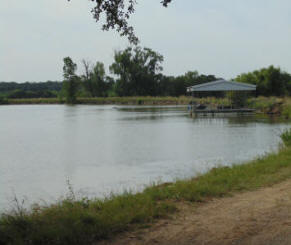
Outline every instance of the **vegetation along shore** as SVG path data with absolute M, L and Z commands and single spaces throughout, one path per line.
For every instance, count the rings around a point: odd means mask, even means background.
M 141 96 L 137 97 L 115 97 L 85 98 L 83 97 L 77 98 L 77 104 L 100 105 L 168 105 L 183 105 L 187 106 L 191 101 L 195 101 L 196 103 L 209 105 L 212 106 L 223 105 L 228 106 L 232 103 L 229 98 L 216 98 L 212 97 L 200 98 L 193 98 L 189 96 L 171 97 L 162 97 Z M 257 113 L 261 113 L 275 115 L 284 117 L 285 119 L 289 119 L 291 116 L 291 97 L 266 97 L 260 96 L 256 98 L 254 97 L 248 99 L 246 105 L 248 108 L 255 109 Z M 17 99 L 4 99 L 0 100 L 0 105 L 18 105 L 41 104 L 64 104 L 65 100 L 60 99 L 56 98 L 21 98 Z
M 190 203 L 197 203 L 206 202 L 214 198 L 232 195 L 234 193 L 253 190 L 263 187 L 270 186 L 283 181 L 291 177 L 291 130 L 282 133 L 281 137 L 285 145 L 277 153 L 273 153 L 244 164 L 236 165 L 232 167 L 220 167 L 213 169 L 207 173 L 189 180 L 179 180 L 174 183 L 150 186 L 140 193 L 135 194 L 128 192 L 118 195 L 112 195 L 102 200 L 76 199 L 72 190 L 67 198 L 54 204 L 44 206 L 35 204 L 28 210 L 18 205 L 14 210 L 2 214 L 0 220 L 0 245 L 15 244 L 88 244 L 112 237 L 123 232 L 149 226 L 160 218 L 169 217 L 178 210 L 179 203 L 183 202 Z

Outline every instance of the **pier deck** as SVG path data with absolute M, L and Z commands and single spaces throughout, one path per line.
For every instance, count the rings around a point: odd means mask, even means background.
M 193 108 L 192 113 L 201 114 L 207 114 L 224 113 L 251 113 L 255 112 L 255 109 L 194 109 Z

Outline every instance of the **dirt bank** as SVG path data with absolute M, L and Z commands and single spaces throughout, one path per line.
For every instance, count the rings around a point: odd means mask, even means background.
M 181 211 L 168 220 L 162 220 L 148 228 L 124 234 L 111 241 L 102 242 L 97 244 L 108 245 L 147 245 L 151 244 L 164 245 L 218 245 L 223 244 L 228 245 L 249 245 L 253 244 L 258 245 L 287 245 L 291 244 L 291 180 L 289 180 L 271 187 L 264 188 L 256 191 L 237 194 L 231 197 L 216 199 L 195 206 L 188 203 L 179 203 L 178 206 Z

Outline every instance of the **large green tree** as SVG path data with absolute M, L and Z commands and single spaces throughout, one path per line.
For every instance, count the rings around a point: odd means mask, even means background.
M 148 95 L 155 96 L 157 89 L 156 89 L 158 82 L 159 76 L 159 72 L 163 69 L 161 65 L 163 61 L 163 56 L 156 52 L 151 49 L 147 48 L 136 47 L 134 48 L 130 47 L 122 51 L 116 51 L 114 57 L 115 62 L 110 66 L 110 71 L 118 76 L 116 87 L 116 91 L 119 96 L 129 96 Z
M 79 84 L 79 78 L 76 74 L 77 66 L 72 60 L 70 57 L 67 57 L 63 59 L 64 63 L 63 70 L 63 78 L 64 76 L 63 88 L 64 96 L 65 94 L 66 103 L 71 104 L 75 104 L 77 100 L 77 95 Z

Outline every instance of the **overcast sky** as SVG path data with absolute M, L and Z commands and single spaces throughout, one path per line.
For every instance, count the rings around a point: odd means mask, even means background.
M 160 0 L 138 0 L 137 10 L 131 20 L 141 41 L 141 46 L 146 46 L 164 55 L 164 74 L 173 75 L 179 75 L 191 70 L 196 70 L 205 74 L 213 74 L 219 77 L 230 78 L 234 77 L 238 74 L 274 64 L 291 73 L 291 0 L 174 0 L 170 7 L 166 9 L 159 4 Z M 0 81 L 37 81 L 62 80 L 62 59 L 69 55 L 79 66 L 78 72 L 82 72 L 80 61 L 84 58 L 93 61 L 103 61 L 107 68 L 113 61 L 114 50 L 125 48 L 128 44 L 127 39 L 119 37 L 114 31 L 103 32 L 93 19 L 90 12 L 93 5 L 89 0 L 42 0 L 0 0 Z

